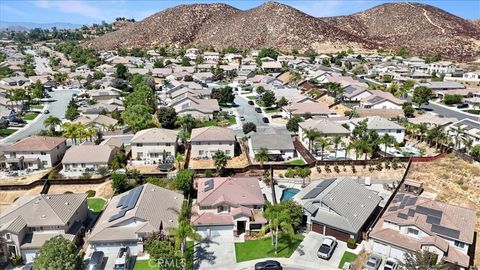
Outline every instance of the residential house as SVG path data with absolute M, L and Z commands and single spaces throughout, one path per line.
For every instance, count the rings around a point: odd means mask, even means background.
M 336 112 L 330 110 L 328 105 L 324 103 L 320 102 L 295 102 L 282 108 L 282 117 L 290 118 L 295 115 L 302 116 L 308 113 L 310 113 L 312 117 L 328 117 L 335 116 Z
M 75 145 L 70 148 L 66 151 L 65 155 L 62 160 L 63 167 L 63 171 L 71 175 L 80 175 L 84 173 L 95 173 L 100 167 L 109 168 L 111 162 L 118 148 L 108 145 L 96 145 L 86 143 L 88 144 Z
M 198 82 L 204 84 L 212 83 L 214 75 L 210 72 L 196 72 L 198 73 L 193 73 L 192 76 L 193 79 Z
M 396 142 L 400 143 L 404 141 L 405 131 L 404 127 L 394 122 L 378 116 L 371 116 L 373 117 L 368 117 L 351 119 L 349 123 L 350 129 L 348 130 L 353 130 L 359 123 L 363 121 L 367 121 L 367 130 L 375 130 L 380 137 L 387 134 L 395 138 Z
M 467 118 L 460 120 L 455 122 L 448 126 L 448 133 L 453 139 L 454 143 L 456 143 L 456 147 L 460 148 L 465 146 L 465 142 L 468 140 L 472 140 L 472 147 L 480 143 L 480 122 Z M 458 142 L 454 142 L 458 139 Z
M 368 189 L 357 181 L 349 177 L 341 176 L 341 177 L 312 181 L 309 185 L 294 196 L 293 200 L 302 206 L 306 223 L 307 230 L 316 232 L 323 235 L 335 237 L 337 240 L 347 242 L 350 238 L 359 241 L 364 238 L 363 234 L 368 231 L 373 222 L 380 211 L 379 205 L 382 199 L 374 192 Z
M 191 220 L 198 234 L 205 238 L 211 238 L 219 236 L 228 237 L 238 236 L 243 234 L 248 235 L 252 232 L 258 232 L 268 222 L 263 216 L 264 197 L 260 188 L 258 178 L 202 178 L 196 179 L 196 185 L 198 192 L 197 198 L 193 205 L 193 214 Z
M 292 138 L 290 134 L 287 130 L 275 129 L 271 128 L 262 130 L 250 136 L 248 141 L 249 151 L 250 158 L 254 161 L 256 153 L 262 148 L 266 148 L 268 152 L 269 159 L 275 161 L 283 161 L 291 159 L 297 156 L 297 153 L 293 144 Z
M 409 58 L 408 58 L 404 60 L 403 59 L 403 63 L 409 65 L 409 66 L 421 64 L 425 64 L 425 60 L 421 58 L 414 56 Z
M 465 81 L 480 82 L 480 70 L 476 70 L 478 71 L 467 72 L 463 74 L 463 78 Z
M 10 257 L 21 256 L 25 263 L 33 263 L 38 251 L 46 241 L 56 236 L 62 236 L 70 241 L 78 244 L 83 236 L 84 229 L 83 225 L 87 218 L 87 194 L 83 193 L 75 194 L 53 194 L 27 195 L 20 197 L 8 208 L 0 214 L 0 235 L 5 241 L 5 249 L 4 254 Z
M 262 62 L 262 69 L 266 72 L 273 73 L 277 73 L 282 71 L 282 63 L 277 61 L 268 61 L 266 62 Z
M 402 106 L 405 101 L 396 97 L 392 94 L 388 92 L 377 90 L 368 90 L 366 91 L 372 95 L 361 98 L 359 106 L 362 108 L 373 109 L 402 109 Z
M 298 137 L 304 146 L 308 149 L 310 145 L 310 141 L 306 135 L 306 131 L 311 129 L 316 130 L 322 134 L 320 135 L 326 137 L 330 137 L 341 136 L 346 141 L 349 136 L 351 132 L 346 128 L 336 121 L 329 119 L 324 118 L 322 119 L 309 119 L 299 123 Z
M 403 262 L 407 253 L 413 253 L 422 250 L 434 253 L 439 261 L 444 262 L 449 269 L 468 269 L 470 265 L 469 247 L 474 243 L 476 222 L 476 214 L 474 209 L 470 209 L 437 201 L 411 194 L 397 193 L 369 235 L 369 240 L 375 253 L 394 258 Z
M 199 50 L 195 48 L 190 48 L 188 49 L 187 49 L 185 54 L 184 57 L 189 58 L 191 60 L 196 60 L 196 59 L 199 54 Z
M 204 52 L 203 57 L 204 60 L 210 62 L 218 62 L 220 59 L 220 54 L 217 52 Z
M 118 124 L 118 120 L 115 119 L 105 115 L 98 115 L 94 116 L 81 116 L 72 121 L 74 123 L 80 123 L 88 127 L 94 127 L 94 128 L 105 132 L 106 131 L 112 131 L 116 128 Z
M 90 68 L 86 65 L 81 65 L 83 66 L 80 66 L 76 68 L 75 67 L 75 72 L 78 73 L 86 73 L 90 72 Z
M 172 101 L 170 106 L 174 108 L 178 115 L 190 115 L 195 118 L 203 120 L 209 120 L 213 119 L 215 114 L 220 111 L 220 107 L 216 99 L 203 99 L 189 93 L 185 93 L 185 94 L 174 99 Z
M 163 158 L 170 160 L 170 161 L 175 157 L 178 137 L 177 132 L 173 130 L 158 128 L 150 128 L 152 129 L 141 130 L 134 135 L 130 142 L 132 154 L 132 158 L 138 160 L 146 161 L 149 163 L 162 163 L 168 161 Z
M 431 63 L 430 64 L 427 72 L 431 74 L 435 72 L 437 74 L 450 74 L 455 72 L 456 67 L 452 62 L 446 61 L 440 61 Z
M 431 114 L 422 114 L 422 115 L 412 118 L 407 118 L 407 121 L 413 124 L 424 124 L 428 126 L 428 127 L 432 127 L 439 126 L 444 127 L 458 121 L 458 118 L 441 117 Z
M 190 139 L 191 147 L 190 157 L 195 159 L 204 158 L 212 158 L 214 154 L 218 151 L 222 151 L 229 157 L 233 157 L 235 154 L 236 138 L 234 133 L 232 129 L 213 126 L 209 126 L 211 127 L 196 128 L 192 130 Z
M 9 170 L 15 170 L 32 169 L 34 170 L 52 167 L 61 161 L 66 151 L 66 138 L 58 137 L 36 136 L 30 136 L 32 137 L 27 137 L 5 148 L 6 164 L 6 168 Z
M 242 56 L 240 53 L 230 53 L 223 56 L 223 59 L 229 63 L 241 63 L 243 57 Z
M 424 86 L 430 89 L 432 89 L 432 91 L 453 90 L 458 89 L 464 89 L 465 87 L 464 85 L 458 82 L 450 81 L 436 82 L 438 81 L 433 81 L 431 82 L 418 84 L 418 86 Z
M 184 196 L 174 191 L 170 190 L 148 183 L 147 183 L 113 197 L 108 204 L 88 237 L 88 244 L 91 250 L 96 251 L 102 251 L 106 254 L 115 254 L 122 247 L 129 247 L 130 251 L 133 257 L 144 253 L 144 241 L 146 237 L 153 233 L 161 233 L 167 236 L 170 229 L 175 229 L 178 225 L 178 215 L 184 200 Z

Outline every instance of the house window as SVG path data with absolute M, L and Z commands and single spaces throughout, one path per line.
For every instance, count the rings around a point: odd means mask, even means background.
M 226 155 L 230 155 L 230 150 L 226 150 L 225 153 Z
M 82 163 L 81 166 L 83 168 L 85 168 L 85 163 Z
M 465 247 L 465 243 L 458 241 L 454 241 L 454 245 L 459 248 L 463 248 L 462 249 Z
M 395 132 L 400 133 L 402 132 L 402 130 L 398 130 Z
M 408 228 L 408 234 L 418 235 L 419 234 L 419 230 L 412 228 Z
M 171 146 L 171 143 L 166 143 L 167 148 L 169 146 Z
M 137 143 L 136 146 L 139 147 L 143 147 L 143 144 L 141 143 Z
M 11 240 L 11 234 L 10 233 L 6 233 L 5 235 L 5 239 L 7 240 Z
M 46 153 L 45 152 L 41 152 L 41 155 L 46 155 Z
M 218 205 L 217 210 L 219 213 L 226 211 L 225 207 L 223 206 L 219 206 Z
M 47 161 L 42 161 L 42 165 L 46 166 L 47 165 L 48 165 Z

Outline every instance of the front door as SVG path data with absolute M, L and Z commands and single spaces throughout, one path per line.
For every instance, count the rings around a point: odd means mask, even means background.
M 246 221 L 237 221 L 237 235 L 241 235 L 241 234 L 245 233 L 245 231 Z

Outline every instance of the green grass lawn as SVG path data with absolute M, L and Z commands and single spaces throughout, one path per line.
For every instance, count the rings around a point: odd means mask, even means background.
M 292 241 L 289 245 L 285 236 L 280 237 L 278 243 L 278 252 L 279 253 L 275 254 L 275 249 L 272 245 L 270 237 L 262 239 L 256 240 L 247 240 L 243 243 L 235 243 L 236 260 L 239 262 L 263 258 L 272 257 L 290 257 L 294 251 L 302 241 L 305 236 L 298 234 L 293 237 Z
M 269 108 L 265 109 L 265 112 L 268 113 L 274 113 L 279 112 L 282 110 L 279 108 Z
M 91 209 L 92 212 L 97 213 L 101 212 L 105 204 L 105 200 L 101 198 L 88 198 L 87 201 L 88 208 Z
M 298 159 L 296 160 L 292 160 L 288 162 L 288 164 L 293 165 L 304 165 L 305 163 L 302 159 Z
M 254 95 L 250 96 L 246 96 L 246 98 L 252 100 L 256 100 L 256 96 L 252 96 Z
M 475 110 L 471 109 L 473 110 L 467 110 L 467 112 L 473 114 L 480 115 L 480 110 Z
M 135 263 L 133 270 L 158 270 L 160 269 L 158 265 L 153 262 L 149 262 L 149 260 L 137 260 Z M 193 269 L 194 249 L 194 242 L 192 241 L 187 241 L 186 262 L 187 264 L 185 269 Z M 176 270 L 179 268 L 172 267 L 170 268 L 161 268 L 164 269 L 172 270 Z
M 228 119 L 229 124 L 232 125 L 236 124 L 237 123 L 236 118 L 235 116 L 229 116 Z
M 44 105 L 32 105 L 29 107 L 36 109 L 43 109 L 44 107 Z
M 356 260 L 357 256 L 356 254 L 346 251 L 343 255 L 339 264 L 338 268 L 342 269 L 344 265 L 346 262 L 350 262 L 350 263 Z
M 14 129 L 10 129 L 6 128 L 8 129 L 0 129 L 0 136 L 8 136 L 12 134 L 18 130 Z
M 21 118 L 27 121 L 29 121 L 35 119 L 38 115 L 40 113 L 36 112 L 31 112 L 26 114 Z

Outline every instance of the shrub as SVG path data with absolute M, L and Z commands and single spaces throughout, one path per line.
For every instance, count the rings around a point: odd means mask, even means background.
M 382 171 L 383 167 L 382 168 L 382 163 L 377 163 L 376 168 L 376 170 L 381 171 Z
M 106 167 L 99 167 L 97 170 L 97 174 L 101 175 L 102 177 L 108 174 L 108 168 Z
M 354 165 L 352 165 L 352 166 L 351 170 L 352 168 L 352 173 L 356 173 L 356 169 Z
M 48 175 L 48 179 L 50 180 L 54 179 L 58 179 L 62 177 L 62 176 L 59 172 L 54 170 L 55 171 L 51 171 Z
M 13 266 L 17 266 L 21 264 L 23 261 L 21 256 L 17 256 L 10 258 L 10 262 Z
M 340 171 L 339 166 L 337 165 L 334 166 L 334 171 L 337 173 L 341 172 Z
M 89 173 L 85 173 L 87 172 L 84 173 L 78 178 L 83 179 L 91 179 L 92 177 L 93 176 Z
M 322 170 L 320 166 L 317 166 L 316 168 L 318 173 L 321 173 L 322 171 Z
M 212 170 L 208 169 L 206 170 L 205 171 L 205 177 L 212 177 L 213 175 L 213 174 Z
M 283 178 L 284 177 L 283 174 L 280 173 L 278 176 L 279 178 Z
M 370 164 L 368 170 L 370 171 L 368 172 L 373 172 L 374 171 L 374 167 Z
M 145 180 L 145 182 L 162 187 L 167 187 L 169 180 L 165 178 L 149 177 Z
M 355 249 L 356 247 L 356 240 L 353 238 L 349 238 L 347 241 L 347 247 L 351 249 Z
M 456 94 L 452 95 L 446 94 L 448 95 L 445 95 L 443 100 L 445 104 L 449 105 L 461 103 L 463 98 L 462 97 L 462 96 Z
M 331 171 L 330 166 L 331 165 L 327 164 L 325 166 L 325 171 L 328 173 L 332 172 Z
M 255 131 L 256 133 L 256 126 L 255 124 L 251 122 L 246 122 L 248 123 L 243 124 L 242 129 L 245 134 L 247 134 L 251 132 L 251 131 Z
M 292 168 L 288 168 L 285 174 L 285 177 L 290 178 L 296 177 L 295 176 L 295 172 Z
M 347 170 L 344 164 L 343 168 L 343 172 L 346 172 Z
M 96 191 L 94 190 L 88 190 L 86 191 L 87 195 L 88 198 L 93 197 L 96 195 Z

